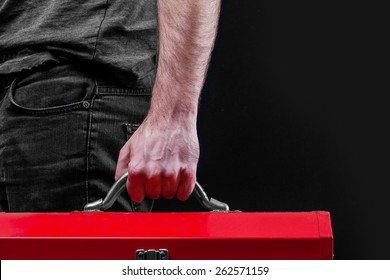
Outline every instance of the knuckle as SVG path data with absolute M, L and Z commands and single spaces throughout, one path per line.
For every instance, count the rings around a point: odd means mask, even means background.
M 146 180 L 152 182 L 158 181 L 160 176 L 160 172 L 158 170 L 154 169 L 149 169 L 147 170 L 146 170 L 144 175 L 145 175 Z
M 129 177 L 132 178 L 136 178 L 143 177 L 145 176 L 145 172 L 142 168 L 136 167 L 129 167 L 128 172 Z
M 191 179 L 195 178 L 195 171 L 191 168 L 186 167 L 188 168 L 183 168 L 181 172 L 181 177 L 187 180 L 193 180 Z
M 162 175 L 163 179 L 169 182 L 170 182 L 174 181 L 177 176 L 177 172 L 176 172 L 173 170 L 165 170 Z
M 163 175 L 163 170 L 164 170 L 163 166 L 160 163 L 156 162 L 149 162 L 145 167 L 146 174 L 145 174 L 148 179 L 152 179 L 159 178 Z

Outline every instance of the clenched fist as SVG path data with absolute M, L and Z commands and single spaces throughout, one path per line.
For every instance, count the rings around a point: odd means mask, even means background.
M 197 135 L 195 118 L 185 118 L 167 121 L 163 119 L 155 119 L 148 117 L 142 124 L 123 147 L 120 152 L 117 165 L 115 177 L 117 179 L 128 170 L 129 177 L 126 185 L 128 193 L 133 201 L 140 202 L 147 196 L 154 200 L 161 196 L 168 199 L 172 198 L 176 196 L 179 200 L 186 200 L 192 194 L 196 179 L 196 172 L 199 155 L 199 143 Z

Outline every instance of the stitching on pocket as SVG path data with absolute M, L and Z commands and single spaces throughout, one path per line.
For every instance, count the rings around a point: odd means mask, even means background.
M 99 86 L 98 89 L 98 95 L 125 95 L 123 96 L 130 95 L 146 95 L 148 96 L 152 94 L 152 88 L 122 88 L 107 86 Z
M 8 98 L 12 105 L 19 109 L 29 113 L 31 114 L 40 115 L 48 114 L 53 113 L 57 113 L 70 111 L 78 108 L 89 109 L 90 105 L 90 102 L 86 101 L 85 97 L 89 95 L 88 94 L 80 101 L 74 103 L 57 106 L 50 107 L 46 108 L 28 108 L 20 105 L 15 102 L 13 95 L 15 84 L 17 83 L 18 79 L 19 78 L 15 78 L 12 83 L 7 92 Z M 94 92 L 95 90 L 95 86 L 92 90 Z

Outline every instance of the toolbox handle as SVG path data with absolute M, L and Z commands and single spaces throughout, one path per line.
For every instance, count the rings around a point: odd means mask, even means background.
M 89 203 L 84 206 L 84 211 L 104 211 L 109 209 L 114 203 L 122 192 L 125 190 L 128 177 L 128 173 L 127 172 L 121 176 L 112 186 L 104 199 L 100 199 L 96 201 Z M 195 182 L 195 186 L 193 194 L 202 207 L 208 210 L 215 211 L 229 211 L 229 206 L 225 203 L 212 198 L 209 199 L 207 195 L 204 190 L 198 182 Z

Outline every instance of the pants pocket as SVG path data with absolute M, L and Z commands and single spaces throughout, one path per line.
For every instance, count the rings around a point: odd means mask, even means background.
M 89 103 L 87 100 L 91 99 L 94 91 L 94 80 L 83 73 L 82 70 L 68 64 L 58 65 L 46 66 L 17 78 L 13 82 L 10 87 L 8 96 L 11 104 L 15 108 L 29 113 L 38 114 L 43 114 L 61 112 L 77 108 L 88 107 Z
M 22 211 L 26 212 L 35 211 L 66 211 L 81 210 L 86 202 L 86 172 L 87 140 L 90 122 L 90 98 L 94 93 L 94 79 L 84 74 L 80 74 L 80 70 L 67 65 L 56 65 L 49 68 L 43 68 L 15 79 L 8 91 L 0 112 L 0 157 L 1 183 L 4 187 L 10 211 Z M 88 106 L 83 106 L 83 102 L 87 102 Z

